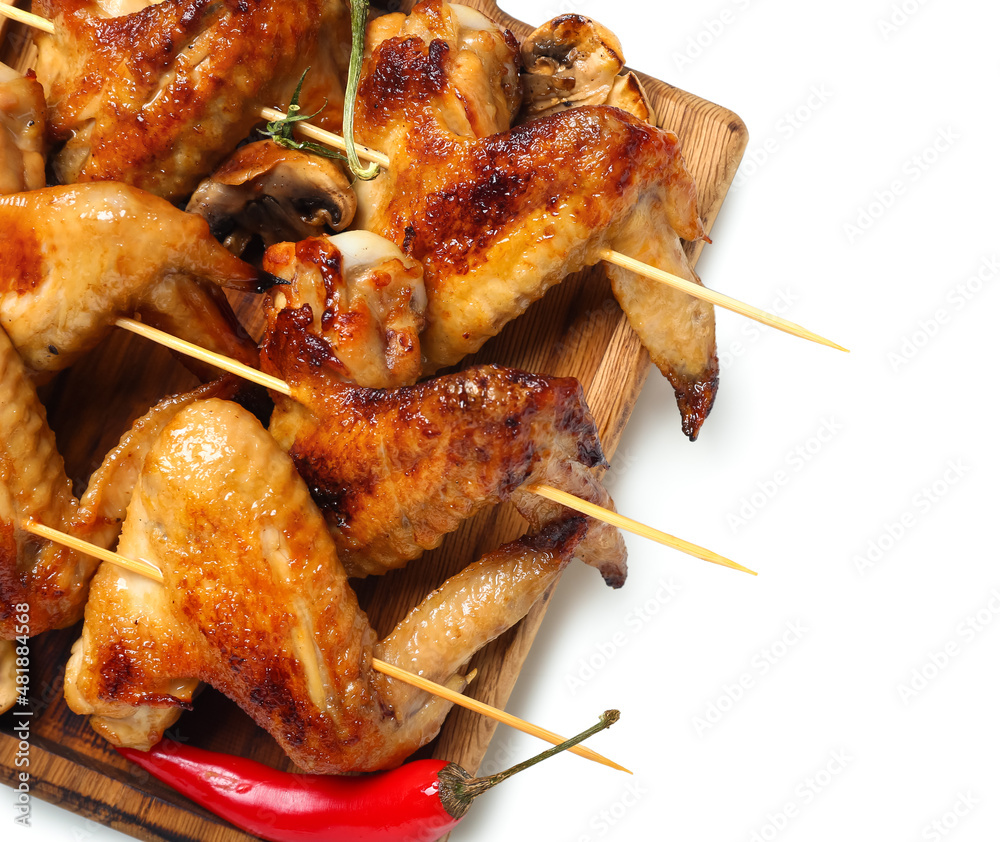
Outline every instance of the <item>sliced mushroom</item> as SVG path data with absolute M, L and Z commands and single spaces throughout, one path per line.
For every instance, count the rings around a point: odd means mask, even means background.
M 35 80 L 33 72 L 24 76 L 0 62 L 0 195 L 45 187 L 45 117 L 46 105 L 41 85 Z
M 650 123 L 655 123 L 655 115 L 641 84 L 633 72 L 624 71 L 623 52 L 618 38 L 600 23 L 580 15 L 568 14 L 557 17 L 535 30 L 522 44 L 523 80 L 525 92 L 524 120 L 532 120 L 570 108 L 587 105 L 608 105 L 621 108 Z
M 351 224 L 358 202 L 348 179 L 335 161 L 305 152 L 287 149 L 270 140 L 249 144 L 238 149 L 212 176 L 201 183 L 189 201 L 187 210 L 205 217 L 214 235 L 236 254 L 240 254 L 254 235 L 260 236 L 266 246 L 285 241 L 296 241 L 320 234 L 339 232 Z

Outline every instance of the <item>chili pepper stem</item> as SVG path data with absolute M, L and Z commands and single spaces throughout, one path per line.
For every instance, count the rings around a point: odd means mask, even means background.
M 456 819 L 462 818 L 468 810 L 475 798 L 515 774 L 574 746 L 614 724 L 620 717 L 619 710 L 608 710 L 603 713 L 598 723 L 574 737 L 503 771 L 487 777 L 474 777 L 466 770 L 454 763 L 448 764 L 439 774 L 439 796 L 446 811 Z

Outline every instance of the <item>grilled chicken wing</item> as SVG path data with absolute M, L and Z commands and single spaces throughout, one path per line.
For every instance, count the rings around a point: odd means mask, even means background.
M 13 639 L 17 625 L 15 605 L 28 604 L 30 635 L 69 625 L 81 618 L 90 580 L 98 564 L 95 560 L 29 534 L 21 528 L 27 518 L 74 535 L 102 547 L 110 548 L 117 537 L 137 474 L 137 468 L 161 429 L 178 410 L 195 399 L 232 393 L 232 384 L 210 384 L 184 396 L 167 399 L 152 409 L 129 430 L 91 478 L 82 500 L 76 501 L 46 416 L 19 356 L 4 332 L 0 329 L 0 638 Z
M 4 233 L 4 246 L 0 261 L 0 322 L 28 366 L 37 371 L 53 371 L 67 367 L 111 330 L 115 317 L 139 314 L 189 340 L 255 365 L 257 350 L 239 327 L 218 286 L 247 290 L 260 288 L 260 273 L 233 256 L 213 239 L 204 220 L 140 190 L 114 182 L 49 188 L 0 198 L 0 228 Z
M 0 63 L 0 195 L 45 187 L 45 115 L 46 107 L 43 92 L 33 73 L 23 76 L 4 64 Z
M 267 328 L 261 346 L 262 368 L 295 385 L 303 384 L 312 391 L 322 391 L 325 382 L 336 384 L 343 382 L 374 388 L 393 388 L 417 382 L 421 369 L 419 336 L 426 304 L 422 266 L 402 253 L 395 244 L 370 232 L 354 231 L 331 237 L 313 237 L 297 243 L 282 243 L 271 247 L 264 255 L 264 270 L 289 282 L 266 299 Z
M 127 182 L 174 201 L 187 196 L 258 123 L 260 106 L 287 103 L 303 71 L 316 57 L 320 41 L 343 42 L 349 33 L 343 0 L 301 0 L 292 4 L 275 0 L 167 0 L 120 17 L 108 18 L 89 0 L 42 0 L 35 10 L 55 23 L 55 35 L 38 34 L 39 59 L 36 68 L 51 106 L 49 131 L 53 140 L 67 142 L 54 161 L 60 182 L 111 180 Z
M 288 240 L 300 240 L 310 236 L 341 231 L 352 222 L 356 208 L 356 197 L 340 166 L 333 160 L 305 152 L 286 148 L 272 141 L 258 141 L 241 147 L 198 187 L 187 205 L 188 211 L 205 217 L 213 234 L 235 254 L 241 253 L 253 235 L 260 236 L 266 246 Z
M 97 565 L 90 559 L 33 537 L 20 527 L 26 518 L 62 530 L 71 530 L 78 513 L 78 504 L 41 404 L 19 356 L 4 332 L 0 329 L 0 638 L 11 639 L 15 637 L 17 605 L 28 604 L 30 634 L 73 623 L 80 616 L 87 585 Z
M 345 568 L 351 576 L 378 574 L 403 565 L 441 543 L 444 535 L 457 529 L 462 521 L 486 507 L 511 498 L 534 528 L 552 516 L 550 509 L 538 508 L 533 495 L 518 490 L 533 482 L 549 483 L 580 494 L 602 505 L 611 505 L 606 492 L 587 470 L 605 464 L 596 429 L 576 380 L 547 378 L 487 365 L 396 390 L 375 390 L 346 385 L 299 386 L 293 399 L 278 397 L 270 432 L 290 454 L 326 517 Z M 620 586 L 625 578 L 624 555 L 616 549 L 613 563 L 594 559 L 609 585 Z
M 508 129 L 521 104 L 522 94 L 519 76 L 520 56 L 517 41 L 509 30 L 502 30 L 485 15 L 464 5 L 432 0 L 420 4 L 409 14 L 395 13 L 376 18 L 369 24 L 366 35 L 366 52 L 369 56 L 388 40 L 426 44 L 436 60 L 446 64 L 447 71 L 426 82 L 419 102 L 414 103 L 416 108 L 430 110 L 452 135 L 469 138 L 482 137 Z M 383 75 L 376 84 L 384 91 L 394 85 L 409 86 L 406 67 L 394 68 L 382 64 L 378 69 Z
M 94 580 L 82 635 L 67 667 L 65 695 L 73 711 L 92 715 L 92 725 L 115 744 L 148 749 L 190 702 L 198 680 L 208 682 L 240 704 L 304 770 L 319 772 L 367 771 L 395 766 L 436 733 L 450 705 L 386 678 L 371 667 L 375 656 L 440 682 L 465 686 L 457 672 L 473 653 L 522 617 L 588 537 L 588 521 L 580 519 L 553 522 L 541 535 L 498 550 L 452 579 L 417 607 L 379 644 L 348 582 L 322 518 L 287 455 L 248 413 L 231 403 L 207 400 L 184 411 L 168 426 L 147 459 L 129 509 L 118 551 L 155 562 L 164 573 L 164 585 L 104 564 Z
M 598 262 L 605 248 L 620 250 L 696 282 L 678 239 L 697 240 L 705 235 L 697 209 L 695 185 L 685 166 L 676 135 L 648 125 L 618 109 L 600 106 L 576 108 L 481 138 L 455 132 L 441 101 L 442 92 L 462 87 L 449 43 L 414 36 L 373 40 L 359 91 L 357 130 L 363 142 L 387 152 L 392 166 L 359 194 L 359 224 L 390 239 L 423 264 L 428 295 L 428 326 L 421 338 L 426 374 L 452 364 L 474 351 L 566 275 Z M 714 398 L 718 375 L 712 306 L 616 270 L 615 293 L 654 361 L 677 391 L 685 433 L 694 438 Z M 437 9 L 440 2 L 426 2 L 413 12 Z

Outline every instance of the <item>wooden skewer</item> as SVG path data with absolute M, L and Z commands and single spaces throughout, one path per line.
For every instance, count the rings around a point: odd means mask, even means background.
M 495 719 L 512 727 L 556 745 L 565 742 L 563 738 L 554 733 L 474 699 L 468 697 L 377 659 L 373 659 L 372 663 L 380 672 L 445 699 L 475 712 Z M 588 753 L 575 752 L 592 760 L 633 775 L 630 770 L 585 748 Z
M 582 513 L 699 558 L 757 576 L 755 572 L 709 550 L 675 537 L 570 494 L 545 485 L 533 485 L 528 490 Z M 237 361 L 178 338 L 130 318 L 120 317 L 115 322 L 118 326 L 183 353 L 291 397 L 291 387 L 286 382 Z
M 610 249 L 605 249 L 600 253 L 603 260 L 641 275 L 649 279 L 672 286 L 691 295 L 785 332 L 848 353 L 847 349 L 797 324 L 723 294 Z
M 756 572 L 722 556 L 712 551 L 666 533 L 577 497 L 562 490 L 542 484 L 531 484 L 526 490 L 620 528 L 669 546 L 706 561 L 757 576 Z
M 347 152 L 347 145 L 345 139 L 341 136 L 318 127 L 305 121 L 298 121 L 295 125 L 302 135 L 310 139 L 327 145 L 342 152 Z M 389 158 L 384 154 L 365 146 L 355 143 L 355 148 L 360 158 L 375 163 L 384 168 L 389 168 L 390 162 Z M 259 114 L 269 122 L 284 120 L 288 116 L 281 111 L 270 107 L 262 107 Z
M 556 745 L 564 742 L 565 738 L 497 708 L 469 697 L 374 657 L 371 664 L 376 671 L 409 684 L 419 689 Z M 155 565 L 147 561 L 128 558 L 32 520 L 24 522 L 24 529 L 33 534 L 139 574 L 164 585 L 163 572 Z M 575 754 L 629 774 L 634 774 L 626 768 L 584 746 L 576 746 L 568 750 Z M 468 678 L 469 682 L 475 676 L 474 670 Z
M 73 550 L 119 566 L 163 584 L 162 571 L 153 563 L 143 560 L 128 558 L 30 519 L 23 524 L 25 530 L 37 536 L 65 546 Z
M 601 259 L 634 272 L 651 280 L 671 286 L 695 297 L 725 308 L 787 333 L 845 352 L 847 349 L 796 324 L 726 295 L 706 288 L 700 285 L 610 249 L 604 249 L 600 254 Z M 24 24 L 51 34 L 55 32 L 54 24 L 44 18 L 0 3 L 0 15 L 5 15 Z M 296 123 L 296 128 L 306 136 L 342 151 L 346 151 L 346 144 L 343 137 L 319 128 L 304 121 Z M 391 161 L 385 154 L 369 148 L 355 144 L 359 157 L 389 169 Z M 262 118 L 271 121 L 283 119 L 288 115 L 276 109 L 264 107 L 259 110 Z
M 23 10 L 12 5 L 0 4 L 0 15 L 4 16 L 28 26 L 50 34 L 55 34 L 55 27 L 53 23 L 42 17 Z
M 131 318 L 121 317 L 115 319 L 115 324 L 120 327 L 185 355 L 202 361 L 287 396 L 291 396 L 291 388 L 287 382 L 230 358 L 179 338 Z

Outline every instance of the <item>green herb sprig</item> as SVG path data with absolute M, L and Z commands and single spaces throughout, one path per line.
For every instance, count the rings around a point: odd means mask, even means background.
M 373 163 L 367 167 L 363 167 L 356 150 L 353 129 L 355 102 L 359 85 L 361 68 L 364 54 L 365 34 L 369 5 L 368 0 L 351 0 L 352 47 L 344 109 L 343 128 L 347 147 L 348 163 L 351 170 L 357 177 L 366 180 L 374 179 L 380 172 L 379 166 Z
M 292 96 L 285 116 L 279 120 L 267 122 L 265 129 L 260 130 L 261 134 L 286 148 L 307 151 L 325 157 L 345 161 L 349 160 L 346 156 L 339 152 L 322 145 L 309 141 L 297 141 L 293 135 L 293 127 L 295 123 L 312 119 L 324 109 L 326 104 L 316 112 L 310 115 L 299 114 L 300 109 L 299 100 L 302 86 L 310 68 L 307 67 L 303 73 Z

